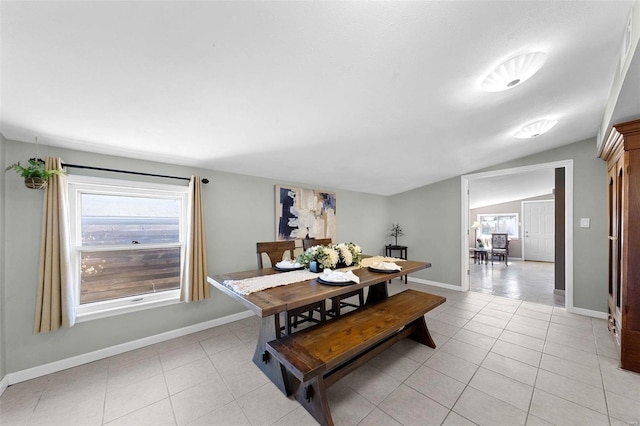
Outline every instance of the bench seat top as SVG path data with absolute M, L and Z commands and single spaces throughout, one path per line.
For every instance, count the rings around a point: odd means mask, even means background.
M 446 301 L 444 297 L 409 289 L 341 316 L 337 319 L 293 333 L 267 343 L 266 348 L 276 359 L 301 381 L 305 381 L 312 377 L 334 368 L 351 359 L 401 330 L 408 324 L 418 319 L 428 312 Z

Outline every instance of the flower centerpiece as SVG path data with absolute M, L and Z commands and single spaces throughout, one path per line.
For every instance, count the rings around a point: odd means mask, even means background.
M 359 265 L 362 257 L 362 252 L 360 246 L 351 242 L 347 243 L 341 243 L 334 245 L 335 249 L 338 251 L 339 257 L 338 266 L 344 265 L 345 266 L 355 266 Z
M 304 251 L 296 260 L 298 262 L 304 265 L 314 272 L 319 272 L 324 269 L 334 269 L 342 267 L 353 266 L 359 265 L 362 257 L 362 252 L 360 246 L 351 242 L 347 243 L 332 244 L 324 246 L 321 245 L 313 246 Z

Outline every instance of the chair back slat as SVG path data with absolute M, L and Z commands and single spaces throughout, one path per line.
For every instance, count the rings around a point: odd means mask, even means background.
M 313 246 L 322 245 L 322 246 L 329 245 L 333 242 L 331 238 L 322 239 L 318 239 L 310 238 L 311 239 L 306 239 L 302 240 L 303 244 L 303 249 L 306 250 L 311 247 Z
M 285 240 L 287 241 L 265 242 L 259 242 L 256 244 L 257 260 L 258 268 L 264 268 L 262 254 L 266 254 L 271 263 L 271 267 L 273 267 L 284 258 L 284 254 L 288 252 L 289 259 L 294 260 L 295 240 Z

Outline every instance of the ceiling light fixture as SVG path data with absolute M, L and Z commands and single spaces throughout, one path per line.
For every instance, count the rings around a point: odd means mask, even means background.
M 496 92 L 506 90 L 518 86 L 533 76 L 538 71 L 539 71 L 546 61 L 547 55 L 542 52 L 533 52 L 514 57 L 503 63 L 486 76 L 481 84 L 482 89 L 491 92 Z
M 521 128 L 513 135 L 515 138 L 524 139 L 534 138 L 539 136 L 547 132 L 559 122 L 556 120 L 543 119 L 526 125 Z

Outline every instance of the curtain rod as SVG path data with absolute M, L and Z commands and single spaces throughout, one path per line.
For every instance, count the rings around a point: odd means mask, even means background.
M 120 173 L 137 175 L 155 177 L 166 178 L 190 181 L 190 178 L 184 177 L 165 175 L 156 174 L 140 172 L 123 170 L 104 168 L 89 166 L 62 163 L 62 167 L 84 169 L 112 172 Z M 206 184 L 210 181 L 206 178 L 202 178 L 202 183 Z

